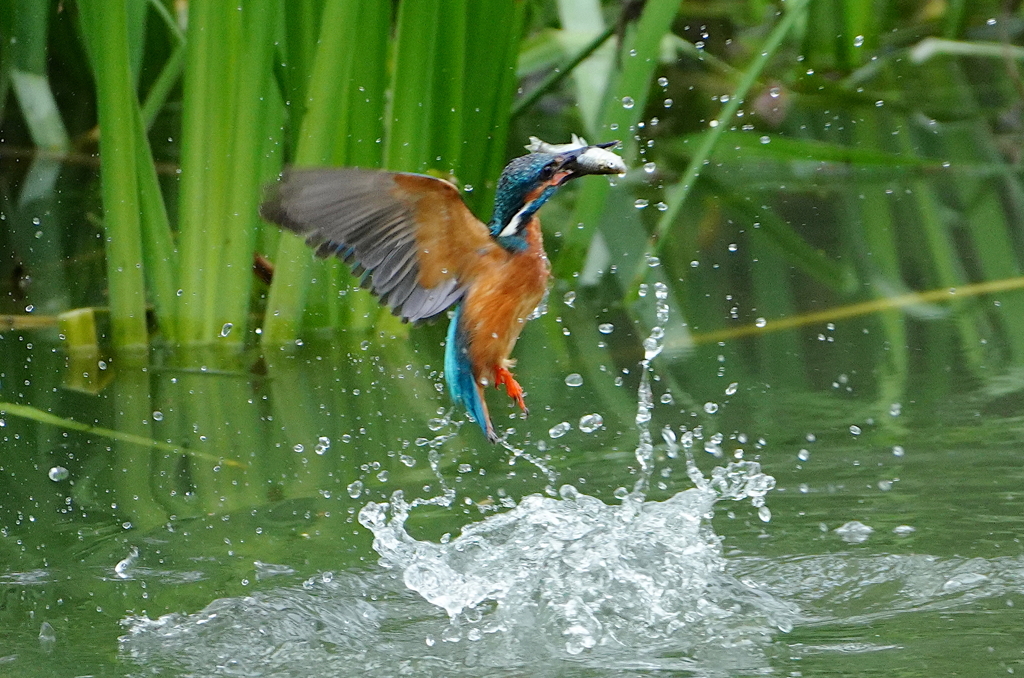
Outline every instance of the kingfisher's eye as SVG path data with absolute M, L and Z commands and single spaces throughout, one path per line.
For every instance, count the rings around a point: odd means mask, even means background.
M 555 168 L 553 164 L 550 164 L 541 169 L 540 176 L 540 180 L 545 181 L 549 180 L 555 175 Z

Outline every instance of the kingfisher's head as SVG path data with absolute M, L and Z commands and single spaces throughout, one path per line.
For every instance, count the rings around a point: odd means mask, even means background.
M 558 146 L 540 142 L 538 151 L 514 159 L 505 167 L 499 180 L 495 201 L 494 213 L 489 226 L 492 236 L 508 249 L 521 249 L 525 247 L 523 233 L 533 216 L 560 186 L 575 178 L 589 174 L 622 174 L 626 169 L 620 157 L 606 150 L 619 142 L 611 142 L 589 146 L 584 144 L 576 147 Z

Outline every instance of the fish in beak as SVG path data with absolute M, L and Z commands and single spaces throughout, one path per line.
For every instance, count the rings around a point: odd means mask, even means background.
M 619 141 L 614 141 L 590 145 L 583 139 L 574 134 L 570 144 L 552 144 L 541 140 L 536 137 L 531 137 L 526 149 L 532 152 L 551 153 L 561 155 L 565 160 L 559 173 L 561 175 L 558 185 L 581 176 L 599 174 L 612 174 L 623 175 L 626 171 L 624 160 L 609 149 L 618 145 Z

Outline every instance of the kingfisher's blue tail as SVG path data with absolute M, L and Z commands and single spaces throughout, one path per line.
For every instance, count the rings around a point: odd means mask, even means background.
M 461 402 L 492 442 L 497 440 L 490 423 L 486 405 L 483 401 L 469 360 L 466 334 L 461 327 L 462 304 L 456 306 L 448 328 L 445 353 L 444 374 L 451 397 L 457 402 Z

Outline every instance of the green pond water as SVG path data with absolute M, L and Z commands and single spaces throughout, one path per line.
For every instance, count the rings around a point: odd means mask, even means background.
M 517 349 L 531 413 L 522 420 L 497 392 L 489 396 L 498 427 L 516 429 L 495 447 L 448 402 L 440 381 L 443 324 L 413 329 L 407 337 L 349 335 L 264 354 L 154 353 L 145 360 L 78 361 L 41 332 L 4 331 L 0 359 L 1 398 L 87 423 L 188 447 L 187 456 L 5 414 L 0 421 L 0 674 L 12 676 L 370 676 L 1003 675 L 1024 670 L 1024 471 L 1022 464 L 1024 371 L 1002 362 L 969 377 L 957 362 L 941 368 L 922 363 L 898 400 L 887 399 L 871 351 L 869 318 L 808 328 L 800 358 L 802 390 L 742 372 L 741 352 L 755 352 L 777 335 L 681 350 L 666 342 L 647 376 L 650 408 L 637 406 L 643 356 L 639 329 L 582 292 L 567 306 L 556 289 L 543 316 L 530 324 Z M 765 497 L 767 512 L 704 481 L 730 462 L 756 462 L 777 484 Z M 956 323 L 949 317 L 915 324 L 913 355 Z M 643 471 L 636 452 L 644 429 L 651 435 L 650 469 Z M 724 478 L 760 478 L 756 466 L 738 464 Z M 645 495 L 630 491 L 644 472 L 652 476 Z M 464 540 L 458 531 L 475 524 L 480 531 Z M 688 449 L 699 472 L 687 473 Z

